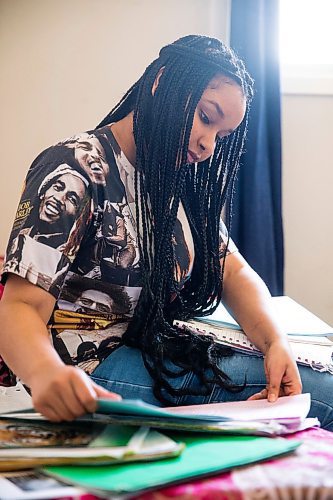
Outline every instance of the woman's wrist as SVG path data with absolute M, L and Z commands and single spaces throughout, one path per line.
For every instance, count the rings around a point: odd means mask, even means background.
M 290 346 L 286 335 L 284 334 L 278 334 L 274 336 L 266 339 L 263 351 L 264 356 L 270 348 L 281 347 L 289 351 L 290 351 Z
M 274 345 L 282 345 L 289 348 L 288 340 L 286 335 L 279 327 L 275 322 L 268 320 L 270 321 L 263 321 L 259 323 L 248 332 L 246 332 L 248 337 L 264 355 Z

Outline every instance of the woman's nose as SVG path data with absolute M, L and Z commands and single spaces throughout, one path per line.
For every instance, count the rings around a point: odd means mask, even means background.
M 214 151 L 215 147 L 216 139 L 215 141 L 215 136 L 211 135 L 213 136 L 206 136 L 202 138 L 199 144 L 203 156 L 208 157 L 212 155 Z

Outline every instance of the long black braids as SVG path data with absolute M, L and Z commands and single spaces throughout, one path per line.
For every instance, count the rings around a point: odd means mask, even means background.
M 133 129 L 136 148 L 135 199 L 137 218 L 137 229 L 143 287 L 133 318 L 122 340 L 126 345 L 140 347 L 145 365 L 154 381 L 154 395 L 164 403 L 174 404 L 177 396 L 188 394 L 208 395 L 215 383 L 234 391 L 239 389 L 219 367 L 220 356 L 231 355 L 230 350 L 220 346 L 210 337 L 175 328 L 172 323 L 175 318 L 184 319 L 211 314 L 220 302 L 222 294 L 224 265 L 227 245 L 222 255 L 219 249 L 219 229 L 221 213 L 227 200 L 231 200 L 247 129 L 247 113 L 241 125 L 229 136 L 218 141 L 212 158 L 195 165 L 188 165 L 187 153 L 195 110 L 203 92 L 216 74 L 223 74 L 239 84 L 249 107 L 253 83 L 241 60 L 219 40 L 197 35 L 190 35 L 162 48 L 158 58 L 150 64 L 141 78 L 129 90 L 118 104 L 99 125 L 99 127 L 115 122 L 134 112 Z M 176 280 L 174 251 L 172 240 L 180 202 L 184 207 L 193 237 L 195 256 L 191 275 L 182 288 Z M 173 388 L 172 379 L 194 371 L 200 382 L 199 388 Z M 158 86 L 151 92 L 158 77 Z M 230 216 L 226 226 L 230 229 Z

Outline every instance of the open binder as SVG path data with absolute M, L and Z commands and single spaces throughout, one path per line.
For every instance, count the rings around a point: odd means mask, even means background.
M 297 363 L 309 366 L 315 370 L 333 373 L 332 357 L 333 353 L 333 343 L 330 339 L 333 335 L 333 328 L 293 300 L 288 297 L 272 297 L 272 303 L 283 329 L 288 335 L 288 340 Z M 238 324 L 227 311 L 221 303 L 212 315 L 187 321 L 175 320 L 174 324 L 180 328 L 187 329 L 203 335 L 210 335 L 216 338 L 216 342 L 248 354 L 263 355 L 258 348 L 251 342 Z

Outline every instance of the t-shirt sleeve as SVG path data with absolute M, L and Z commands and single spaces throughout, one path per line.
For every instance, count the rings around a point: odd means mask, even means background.
M 39 156 L 31 166 L 27 175 L 11 232 L 7 249 L 1 282 L 4 284 L 9 273 L 13 273 L 44 289 L 57 298 L 64 279 L 71 264 L 75 259 L 92 216 L 92 198 L 89 180 L 84 173 L 74 166 L 63 162 L 64 158 L 58 155 L 62 159 L 57 161 L 57 154 L 53 155 L 52 161 L 46 161 L 51 154 Z
M 219 230 L 219 257 L 222 258 L 226 255 L 228 255 L 234 253 L 238 251 L 238 249 L 234 242 L 228 234 L 228 231 L 221 217 L 220 219 Z

